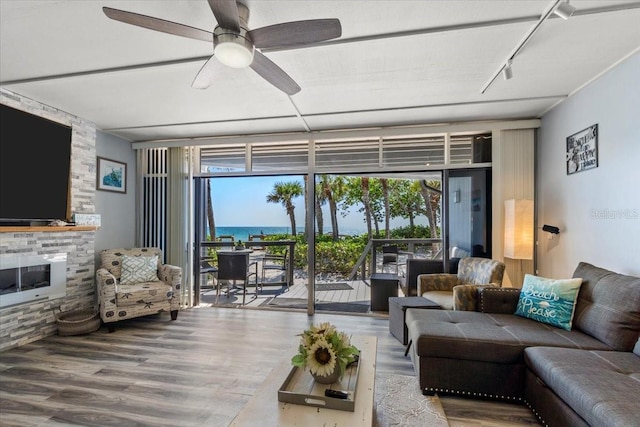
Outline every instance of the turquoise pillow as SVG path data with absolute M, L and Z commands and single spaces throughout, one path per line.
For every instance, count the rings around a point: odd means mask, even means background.
M 515 314 L 527 318 L 567 330 L 571 330 L 577 296 L 582 282 L 582 278 L 562 279 L 550 279 L 526 274 L 524 280 Z

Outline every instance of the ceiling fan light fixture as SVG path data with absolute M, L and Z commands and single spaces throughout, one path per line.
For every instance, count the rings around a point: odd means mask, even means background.
M 227 31 L 218 27 L 214 32 L 214 54 L 219 61 L 225 65 L 234 68 L 243 68 L 247 67 L 253 62 L 254 52 L 254 47 L 252 42 L 247 38 L 243 36 L 244 28 L 240 34 Z
M 558 4 L 558 5 L 554 11 L 554 14 L 563 19 L 566 20 L 576 11 L 576 8 L 570 4 L 568 0 L 566 2 L 564 1 Z
M 249 66 L 253 61 L 254 54 L 253 49 L 248 49 L 243 45 L 230 42 L 218 44 L 215 48 L 214 53 L 220 62 L 232 68 L 244 68 Z

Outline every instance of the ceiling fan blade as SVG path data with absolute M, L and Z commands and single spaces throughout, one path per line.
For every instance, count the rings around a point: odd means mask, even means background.
M 107 7 L 103 7 L 103 11 L 106 16 L 114 20 L 165 33 L 209 42 L 213 42 L 213 35 L 211 32 L 188 26 L 170 21 L 139 14 L 111 8 Z
M 254 59 L 250 66 L 254 71 L 270 83 L 287 94 L 292 95 L 298 93 L 301 89 L 295 81 L 277 65 L 257 50 L 254 53 Z
M 238 32 L 240 31 L 239 14 L 238 7 L 235 0 L 208 0 L 211 9 L 220 27 Z
M 192 88 L 199 89 L 205 89 L 209 87 L 212 81 L 214 74 L 214 69 L 216 65 L 217 61 L 213 54 L 205 63 L 201 68 L 192 83 Z
M 319 42 L 340 37 L 342 33 L 341 25 L 339 19 L 315 19 L 311 20 L 294 21 L 262 27 L 248 32 L 256 48 L 271 48 L 295 46 Z

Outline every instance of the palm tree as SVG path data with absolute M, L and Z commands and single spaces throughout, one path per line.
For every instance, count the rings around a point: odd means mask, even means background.
M 332 237 L 335 242 L 339 239 L 339 232 L 337 212 L 338 212 L 338 204 L 345 197 L 346 185 L 344 177 L 340 176 L 333 176 L 321 175 L 321 183 L 323 196 L 329 206 L 332 229 Z
M 291 224 L 292 235 L 296 236 L 296 224 L 294 211 L 295 207 L 292 201 L 295 197 L 299 197 L 304 195 L 304 189 L 301 183 L 297 181 L 290 182 L 279 182 L 275 183 L 272 192 L 267 195 L 266 199 L 268 203 L 281 203 L 286 209 L 286 211 L 289 216 Z
M 385 238 L 389 239 L 390 235 L 390 212 L 389 189 L 389 184 L 387 178 L 380 178 L 380 182 L 382 186 L 382 190 L 384 205 L 384 212 L 385 218 L 384 222 L 385 232 Z
M 316 186 L 315 199 L 315 208 L 317 228 L 317 232 L 319 235 L 323 235 L 324 223 L 324 219 L 323 214 L 322 207 L 326 202 L 327 200 L 325 192 L 323 190 L 323 180 L 326 175 L 322 175 L 319 182 Z
M 210 240 L 215 242 L 216 238 L 215 220 L 213 207 L 211 193 L 211 178 L 206 179 L 206 201 L 207 217 L 210 234 Z
M 372 214 L 370 194 L 370 186 L 369 177 L 362 177 L 360 181 L 362 190 L 362 202 L 364 207 L 365 221 L 366 219 L 368 237 L 371 238 L 372 234 Z M 377 221 L 376 224 L 377 227 Z
M 441 185 L 440 181 L 420 181 L 420 190 L 425 203 L 425 214 L 428 218 L 430 229 L 430 234 L 433 239 L 439 237 L 439 231 L 437 227 L 437 212 L 439 207 L 441 195 Z

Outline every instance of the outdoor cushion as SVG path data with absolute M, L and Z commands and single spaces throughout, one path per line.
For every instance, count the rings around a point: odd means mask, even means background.
M 640 409 L 640 357 L 630 352 L 602 351 L 591 351 L 543 347 L 533 347 L 525 349 L 525 360 L 528 367 L 548 387 L 591 426 L 627 426 L 638 425 L 638 416 Z
M 559 327 L 566 330 L 571 330 L 572 321 L 575 309 L 575 302 L 582 282 L 582 278 L 564 279 L 549 279 L 532 275 L 526 273 L 515 314 L 524 317 L 537 321 Z

